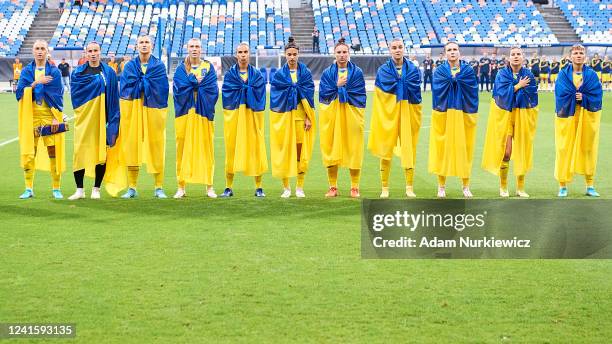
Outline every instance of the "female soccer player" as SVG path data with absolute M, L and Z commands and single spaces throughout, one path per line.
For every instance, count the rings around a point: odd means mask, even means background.
M 270 105 L 271 155 L 273 176 L 282 179 L 283 187 L 282 198 L 288 198 L 292 195 L 288 179 L 297 175 L 297 183 L 295 191 L 296 197 L 303 198 L 305 194 L 303 189 L 305 176 L 311 158 L 314 141 L 315 128 L 314 99 L 314 84 L 311 73 L 307 66 L 299 61 L 299 47 L 291 36 L 285 48 L 285 55 L 287 62 L 275 75 L 271 82 L 270 99 Z
M 211 198 L 217 197 L 213 187 L 214 163 L 214 122 L 215 106 L 218 99 L 219 92 L 216 73 L 213 65 L 208 61 L 201 59 L 201 40 L 192 37 L 187 43 L 188 55 L 176 70 L 173 80 L 173 94 L 175 113 L 176 163 L 176 171 L 178 188 L 174 198 L 182 198 L 186 196 L 185 187 L 187 183 L 205 184 L 207 188 L 207 196 Z
M 327 169 L 329 189 L 325 197 L 338 197 L 337 183 L 338 167 L 349 167 L 351 181 L 351 197 L 356 198 L 360 197 L 359 186 L 364 147 L 364 117 L 366 102 L 365 82 L 362 70 L 357 66 L 349 61 L 349 48 L 343 37 L 336 44 L 334 50 L 335 62 L 323 72 L 320 83 L 319 100 L 321 104 L 320 115 L 320 140 L 323 162 Z
M 413 188 L 414 170 L 416 162 L 416 149 L 421 122 L 422 111 L 420 85 L 421 80 L 418 68 L 404 57 L 405 46 L 401 38 L 392 40 L 389 47 L 391 56 L 389 60 L 378 69 L 376 78 L 373 110 L 368 145 L 368 149 L 380 159 L 380 169 L 382 189 L 380 198 L 389 198 L 389 189 L 388 185 L 392 158 L 395 148 L 398 148 L 401 165 L 404 170 L 405 176 L 406 197 L 416 197 Z
M 438 198 L 446 198 L 446 176 L 456 176 L 462 179 L 462 191 L 465 198 L 473 197 L 469 185 L 473 158 L 478 107 L 478 81 L 472 67 L 460 59 L 460 53 L 458 44 L 454 42 L 448 42 L 444 48 L 447 59 L 436 71 L 433 78 L 432 99 L 433 103 L 429 153 L 429 172 L 438 175 Z
M 521 47 L 513 47 L 510 51 L 510 66 L 500 70 L 495 80 L 485 141 L 482 165 L 484 169 L 500 177 L 500 197 L 509 197 L 507 184 L 509 163 L 511 157 L 514 162 L 514 173 L 517 177 L 517 186 L 516 195 L 520 197 L 530 197 L 524 190 L 525 175 L 531 168 L 532 164 L 533 142 L 535 134 L 538 112 L 538 102 L 537 85 L 534 77 L 529 69 L 523 67 L 524 56 Z

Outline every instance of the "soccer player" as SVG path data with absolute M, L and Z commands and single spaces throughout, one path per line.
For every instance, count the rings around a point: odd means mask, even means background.
M 486 52 L 484 52 L 483 57 L 479 61 L 480 88 L 480 92 L 485 90 L 488 92 L 490 91 L 490 81 L 491 63 L 491 59 L 488 57 Z
M 71 97 L 75 115 L 73 166 L 73 172 L 77 190 L 67 199 L 74 200 L 85 198 L 84 185 L 84 176 L 94 177 L 95 181 L 91 193 L 91 199 L 100 199 L 100 187 L 106 173 L 107 147 L 114 147 L 119 133 L 120 115 L 118 86 L 116 74 L 113 69 L 101 62 L 100 53 L 100 45 L 94 41 L 86 45 L 87 62 L 76 68 L 72 74 L 70 83 Z
M 423 68 L 424 74 L 423 79 L 423 91 L 426 91 L 427 85 L 428 82 L 431 86 L 433 75 L 434 66 L 434 62 L 431 58 L 431 54 L 427 54 L 426 58 L 423 62 Z
M 474 56 L 471 61 L 469 63 L 470 65 L 474 70 L 478 79 L 479 76 L 479 62 Z
M 253 66 L 249 64 L 250 49 L 247 43 L 240 43 L 236 48 L 236 55 L 237 63 L 230 68 L 225 75 L 222 88 L 222 100 L 224 112 L 225 163 L 226 187 L 221 197 L 233 197 L 233 184 L 235 172 L 242 172 L 246 176 L 253 176 L 255 180 L 255 197 L 265 197 L 262 185 L 262 174 L 268 170 L 268 164 L 265 140 L 264 112 L 266 103 L 266 88 L 265 81 L 261 73 Z
M 445 56 L 444 52 L 442 52 L 439 54 L 439 58 L 435 61 L 435 68 L 437 68 L 442 65 L 445 61 Z M 434 71 L 435 73 L 435 70 Z
M 376 78 L 373 110 L 368 145 L 369 150 L 380 159 L 380 170 L 382 189 L 380 198 L 389 198 L 389 180 L 391 165 L 394 149 L 398 146 L 401 165 L 404 170 L 406 185 L 406 197 L 416 197 L 413 187 L 414 171 L 416 160 L 416 148 L 421 122 L 422 112 L 419 70 L 412 65 L 404 56 L 405 46 L 401 38 L 396 38 L 389 44 L 390 59 L 378 69 Z
M 26 199 L 34 197 L 33 188 L 34 171 L 37 169 L 50 171 L 52 179 L 52 194 L 55 199 L 62 199 L 63 195 L 60 190 L 61 174 L 65 169 L 65 135 L 60 129 L 63 124 L 63 90 L 60 71 L 47 61 L 48 43 L 38 39 L 33 46 L 34 61 L 27 65 L 21 72 L 16 92 L 16 97 L 19 103 L 18 110 L 18 126 L 20 150 L 20 164 L 24 171 L 25 185 L 25 190 L 19 198 Z M 50 136 L 42 133 L 42 128 L 50 129 Z M 46 148 L 46 154 L 42 152 L 40 141 Z
M 144 162 L 147 166 L 147 172 L 153 174 L 155 186 L 154 197 L 162 199 L 167 197 L 163 190 L 163 183 L 165 163 L 165 145 L 167 106 L 169 87 L 165 66 L 158 58 L 152 55 L 152 40 L 147 34 L 137 38 L 138 56 L 125 64 L 120 80 L 121 139 L 123 160 L 127 167 L 128 191 L 121 197 L 127 199 L 137 197 L 137 183 L 140 167 Z
M 448 60 L 435 71 L 433 82 L 432 101 L 433 105 L 430 134 L 428 171 L 438 176 L 438 198 L 446 198 L 446 176 L 459 176 L 462 180 L 462 191 L 465 198 L 473 198 L 469 185 L 474 149 L 478 104 L 478 82 L 474 70 L 465 62 L 460 59 L 459 45 L 455 42 L 448 42 L 444 48 Z
M 602 75 L 603 85 L 606 90 L 610 88 L 611 76 L 611 61 L 610 63 L 609 58 L 606 54 L 602 63 Z
M 186 196 L 185 187 L 187 183 L 205 184 L 207 188 L 206 195 L 212 199 L 217 197 L 213 187 L 213 181 L 215 160 L 214 149 L 214 122 L 215 107 L 219 94 L 216 72 L 213 65 L 208 61 L 201 59 L 202 47 L 201 40 L 192 37 L 187 43 L 188 55 L 175 71 L 173 82 L 173 94 L 175 113 L 176 165 L 178 188 L 174 198 L 182 198 Z
M 23 66 L 19 58 L 15 58 L 13 65 L 12 63 L 13 75 L 13 82 L 12 87 L 14 93 L 16 90 L 17 85 L 19 81 L 21 72 L 23 68 Z
M 500 197 L 509 197 L 508 184 L 509 163 L 511 158 L 514 162 L 514 173 L 517 178 L 516 196 L 525 198 L 529 197 L 524 188 L 526 174 L 532 167 L 533 144 L 538 114 L 538 102 L 537 85 L 531 71 L 523 66 L 524 57 L 521 47 L 513 47 L 510 51 L 510 66 L 499 70 L 495 82 L 488 121 L 482 164 L 484 169 L 500 177 Z
M 111 54 L 110 59 L 108 63 L 108 65 L 116 74 L 118 71 L 118 64 L 115 59 L 115 56 Z
M 540 72 L 540 87 L 544 90 L 548 90 L 549 88 L 549 82 L 550 64 L 545 55 L 542 55 L 539 66 Z
M 540 59 L 537 54 L 537 53 L 534 52 L 531 60 L 530 61 L 530 65 L 531 71 L 535 78 L 536 78 L 536 81 L 539 85 L 540 81 Z
M 592 69 L 595 71 L 598 76 L 599 80 L 602 81 L 602 60 L 599 56 L 598 53 L 595 53 L 592 59 L 590 64 Z
M 586 196 L 600 197 L 594 187 L 594 177 L 596 170 L 599 141 L 599 133 L 603 93 L 601 84 L 595 71 L 585 63 L 586 57 L 586 50 L 580 43 L 571 47 L 570 54 L 571 64 L 560 72 L 555 89 L 555 106 L 557 116 L 555 120 L 555 144 L 556 148 L 555 171 L 555 177 L 559 183 L 559 197 L 568 197 L 567 183 L 571 182 L 573 174 L 581 174 L 585 176 L 586 184 Z
M 550 85 L 553 90 L 554 90 L 554 86 L 556 82 L 560 69 L 560 64 L 557 60 L 556 57 L 554 57 L 550 66 Z
M 568 56 L 563 56 L 560 62 L 560 69 L 564 69 L 571 61 L 569 58 L 569 54 Z
M 490 87 L 491 91 L 493 89 L 496 77 L 498 72 L 500 68 L 499 64 L 499 60 L 497 58 L 495 53 L 492 53 L 491 58 L 491 64 Z
M 272 175 L 282 180 L 283 187 L 282 198 L 289 198 L 291 194 L 291 189 L 289 185 L 289 178 L 297 176 L 297 182 L 295 194 L 299 199 L 305 197 L 303 186 L 305 177 L 312 154 L 315 136 L 314 85 L 311 72 L 306 65 L 298 61 L 300 48 L 291 36 L 284 50 L 287 63 L 277 72 L 271 82 L 270 99 L 270 116 Z
M 360 197 L 359 186 L 364 146 L 364 119 L 366 100 L 365 80 L 362 70 L 357 66 L 349 61 L 349 47 L 345 42 L 344 38 L 340 38 L 334 47 L 335 61 L 331 66 L 324 70 L 321 77 L 319 94 L 320 110 L 320 141 L 323 163 L 327 170 L 329 189 L 325 197 L 338 197 L 337 183 L 338 167 L 349 167 L 351 183 L 350 195 L 354 198 Z

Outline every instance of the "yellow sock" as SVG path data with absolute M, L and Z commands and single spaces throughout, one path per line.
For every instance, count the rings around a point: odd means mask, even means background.
M 566 187 L 566 182 L 559 182 L 559 186 L 562 187 Z
M 55 189 L 60 189 L 61 177 L 60 172 L 59 174 L 56 170 L 57 162 L 55 157 L 51 158 L 49 158 L 50 162 L 50 172 L 52 179 L 52 188 Z
M 388 187 L 391 165 L 391 160 L 381 159 L 380 162 L 380 175 L 382 187 Z
M 507 161 L 502 161 L 500 168 L 500 185 L 502 189 L 506 190 L 508 187 L 508 182 L 509 162 Z
M 470 182 L 470 178 L 462 178 L 462 186 L 465 187 L 469 187 Z
M 33 189 L 33 182 L 34 178 L 35 166 L 33 159 L 30 163 L 29 161 L 24 168 L 25 187 L 29 189 Z
M 350 169 L 351 188 L 359 188 L 360 177 L 361 169 Z
M 258 176 L 254 177 L 255 181 L 256 188 L 262 188 L 262 176 Z
M 128 166 L 128 185 L 129 187 L 134 189 L 137 187 L 137 183 L 139 172 L 139 167 L 137 166 Z
M 519 175 L 521 176 L 517 176 L 517 190 L 519 190 L 523 191 L 525 187 L 525 175 Z
M 283 184 L 283 188 L 287 189 L 288 187 L 289 189 L 289 178 L 283 178 L 282 181 Z
M 233 187 L 234 175 L 233 173 L 226 173 L 226 188 L 231 188 Z
M 155 188 L 162 188 L 163 186 L 163 180 L 164 178 L 163 173 L 154 173 L 153 176 L 154 176 Z
M 328 182 L 330 187 L 337 187 L 338 167 L 337 165 L 335 165 L 327 167 Z
M 593 187 L 594 185 L 594 176 L 592 175 L 585 175 L 585 179 L 587 187 Z
M 185 181 L 183 180 L 178 180 L 178 187 L 184 189 L 186 185 Z
M 414 181 L 414 168 L 404 169 L 406 186 L 411 186 L 412 188 Z
M 437 175 L 439 176 L 437 176 L 438 184 L 440 187 L 444 187 L 446 183 L 446 176 Z
M 305 176 L 305 172 L 299 172 L 297 177 L 297 181 L 296 186 L 299 188 L 303 188 L 304 184 Z

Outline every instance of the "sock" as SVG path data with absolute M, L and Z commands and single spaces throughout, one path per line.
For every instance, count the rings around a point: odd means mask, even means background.
M 29 189 L 33 189 L 34 172 L 35 170 L 34 161 L 30 161 L 32 162 L 28 162 L 24 168 L 24 173 L 25 187 Z
M 470 182 L 470 178 L 462 178 L 462 185 L 465 189 L 465 187 L 469 187 Z
M 566 186 L 566 182 L 559 182 L 559 186 L 562 188 L 565 188 Z
M 446 181 L 446 176 L 437 175 L 439 176 L 437 176 L 438 182 L 439 187 L 445 187 Z
M 330 187 L 337 187 L 338 167 L 337 165 L 335 165 L 327 167 L 328 182 Z
M 288 187 L 289 189 L 289 178 L 283 178 L 282 181 L 283 184 L 283 188 L 287 189 Z
M 55 157 L 51 158 L 52 157 L 49 158 L 50 162 L 50 171 L 52 179 L 52 188 L 55 189 L 60 189 L 61 175 L 56 171 L 57 163 L 56 159 Z
M 298 188 L 303 188 L 304 184 L 305 174 L 305 172 L 299 172 L 297 177 L 297 181 L 296 186 Z
M 361 169 L 349 169 L 351 182 L 351 188 L 359 188 L 360 177 Z
M 73 173 L 75 181 L 75 183 L 77 188 L 83 189 L 84 181 L 85 169 L 80 169 L 82 170 L 74 171 Z
M 412 187 L 414 182 L 414 168 L 404 169 L 406 186 L 408 186 Z
M 164 177 L 163 173 L 154 173 L 153 176 L 154 176 L 155 188 L 157 189 L 161 189 L 163 186 L 163 181 Z
M 94 187 L 99 188 L 100 188 L 102 181 L 103 181 L 106 169 L 106 164 L 97 164 L 95 168 L 95 180 Z
M 508 186 L 508 182 L 509 162 L 507 161 L 502 161 L 500 168 L 500 185 L 502 189 L 507 190 Z
M 186 184 L 184 180 L 179 180 L 177 181 L 178 185 L 179 188 L 184 189 Z
M 139 172 L 139 167 L 137 166 L 128 166 L 128 186 L 131 188 L 136 189 Z
M 256 176 L 254 177 L 255 181 L 255 184 L 256 188 L 262 188 L 262 176 Z
M 231 189 L 233 187 L 234 175 L 233 173 L 226 173 L 226 188 L 230 188 Z
M 592 175 L 585 175 L 585 179 L 587 187 L 593 187 L 594 185 L 594 176 Z
M 519 190 L 524 191 L 525 185 L 525 175 L 519 175 L 521 176 L 517 176 L 517 190 Z
M 381 159 L 380 162 L 380 175 L 382 187 L 388 187 L 391 165 L 391 160 Z

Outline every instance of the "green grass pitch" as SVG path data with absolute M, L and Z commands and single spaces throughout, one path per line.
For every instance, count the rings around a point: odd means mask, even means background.
M 361 260 L 360 255 L 360 201 L 350 199 L 348 171 L 340 170 L 340 199 L 324 200 L 327 183 L 317 141 L 305 188 L 307 199 L 280 199 L 281 185 L 269 173 L 264 176 L 265 199 L 254 199 L 253 179 L 237 175 L 234 199 L 207 199 L 202 186 L 187 186 L 188 199 L 154 200 L 151 176 L 141 173 L 138 200 L 113 199 L 104 193 L 101 201 L 84 200 L 77 202 L 51 200 L 49 173 L 37 172 L 35 180 L 36 199 L 25 201 L 16 199 L 23 190 L 22 172 L 19 166 L 17 141 L 0 146 L 0 322 L 76 322 L 78 343 L 321 342 L 393 342 L 550 343 L 609 342 L 612 332 L 609 321 L 612 316 L 612 262 L 604 260 Z M 535 198 L 554 198 L 558 187 L 553 177 L 554 155 L 554 103 L 552 93 L 541 93 L 533 172 L 527 175 L 527 191 Z M 479 198 L 497 198 L 498 179 L 479 168 L 491 94 L 482 93 L 471 190 Z M 610 114 L 612 95 L 605 94 L 600 139 L 600 154 L 596 187 L 605 199 L 612 197 L 612 118 Z M 431 198 L 436 194 L 436 178 L 426 172 L 431 95 L 425 92 L 423 126 L 419 140 L 415 186 L 418 197 Z M 0 144 L 17 136 L 17 105 L 13 95 L 0 95 Z M 361 183 L 362 197 L 377 198 L 380 191 L 378 161 L 366 150 Z M 173 109 L 171 104 L 168 118 L 165 190 L 170 197 L 176 190 Z M 224 190 L 221 106 L 218 102 L 216 126 L 216 191 Z M 391 175 L 391 197 L 403 197 L 403 174 L 396 158 Z M 63 175 L 62 189 L 66 198 L 76 189 L 70 171 Z M 570 196 L 582 199 L 584 181 L 580 176 L 570 187 Z M 450 197 L 460 197 L 459 180 L 451 177 L 448 189 Z M 68 134 L 67 166 L 71 166 L 72 132 Z M 370 93 L 366 123 L 368 129 L 372 98 Z M 65 113 L 73 112 L 67 97 Z M 94 181 L 86 179 L 87 194 Z

